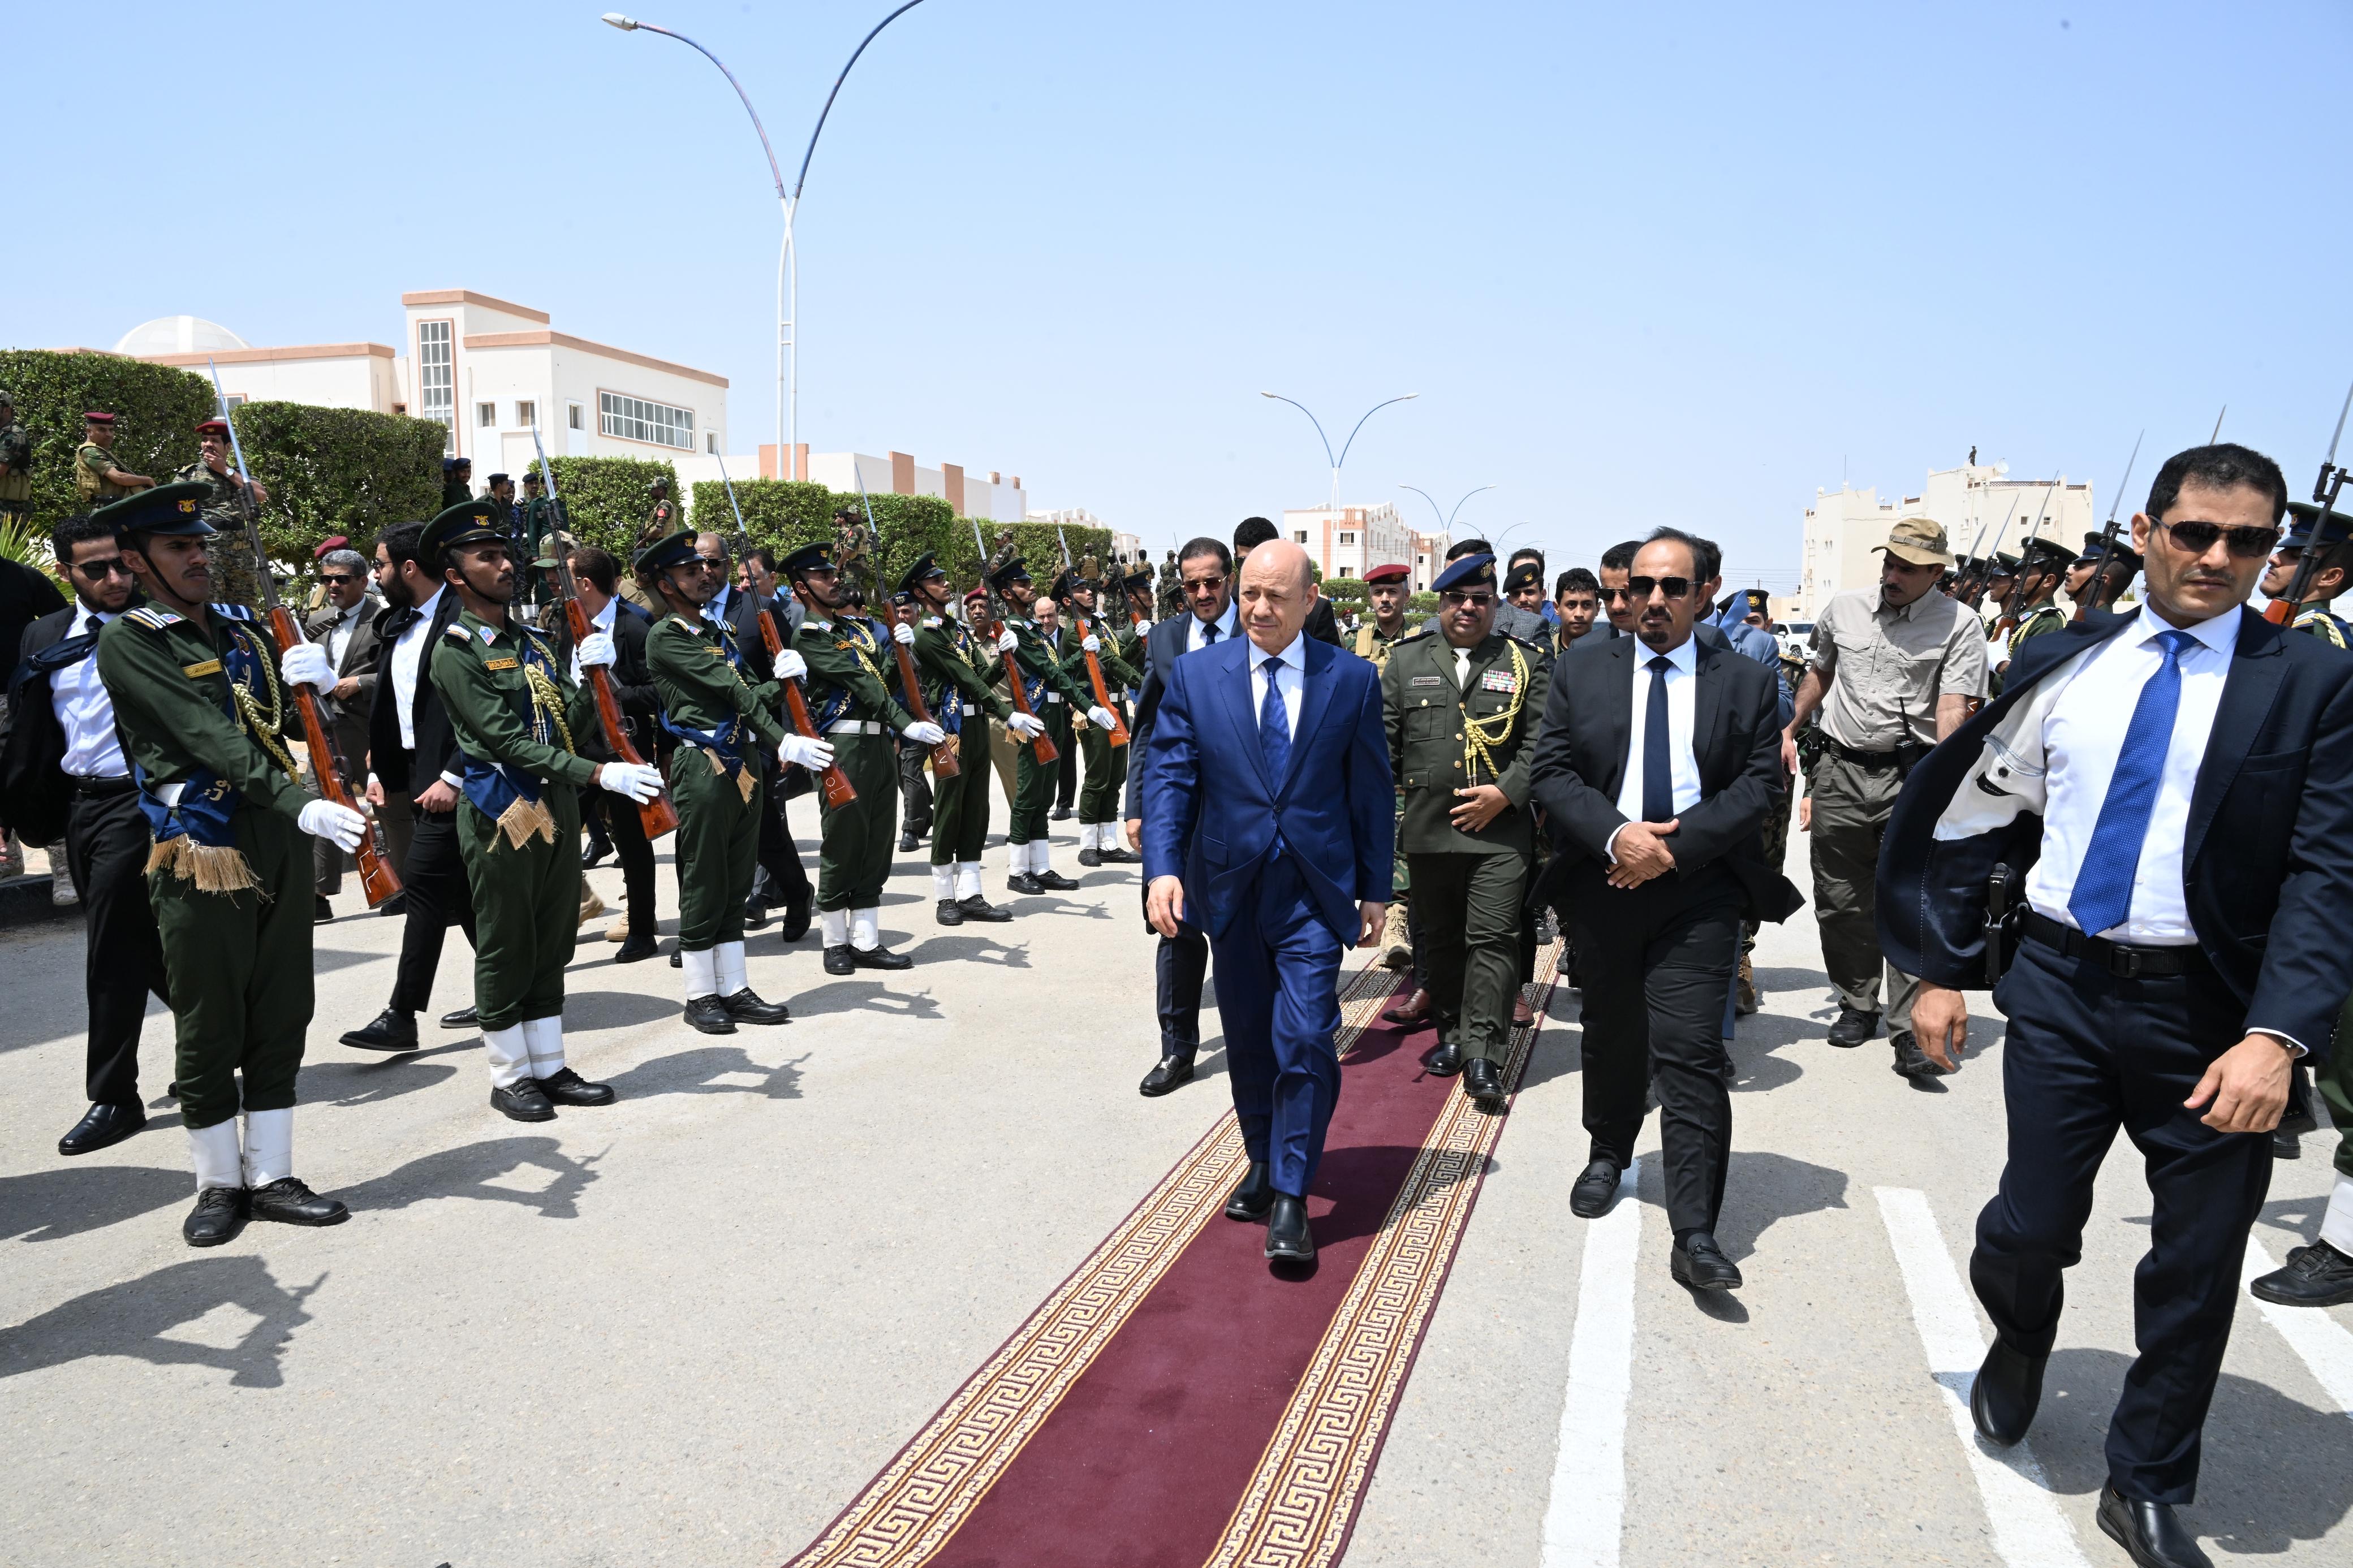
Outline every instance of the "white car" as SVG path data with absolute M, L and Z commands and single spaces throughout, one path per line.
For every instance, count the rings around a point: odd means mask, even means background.
M 1815 624 L 1810 622 L 1800 623 L 1784 622 L 1778 626 L 1778 637 L 1784 657 L 1804 659 L 1810 647 Z

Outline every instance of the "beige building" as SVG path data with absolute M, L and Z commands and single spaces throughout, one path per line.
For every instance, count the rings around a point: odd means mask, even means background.
M 112 353 L 209 375 L 208 365 L 216 365 L 230 404 L 272 399 L 393 413 L 403 398 L 401 374 L 395 350 L 387 344 L 364 342 L 257 349 L 228 329 L 200 318 L 184 315 L 147 321 L 119 339 Z
M 1417 542 L 1424 538 L 1405 523 L 1394 504 L 1383 502 L 1366 506 L 1286 509 L 1282 515 L 1283 536 L 1307 550 L 1324 578 L 1359 578 L 1373 566 L 1401 562 L 1411 563 L 1430 552 Z M 1416 565 L 1415 590 L 1427 586 L 1426 563 Z
M 1777 617 L 1809 622 L 1831 595 L 1876 584 L 1882 568 L 1876 548 L 1884 544 L 1894 523 L 1902 518 L 1926 515 L 1944 525 L 1954 554 L 1975 552 L 2016 552 L 2039 523 L 2041 536 L 2080 547 L 2084 534 L 2100 527 L 2090 483 L 2073 484 L 2065 479 L 2010 478 L 2007 465 L 1998 463 L 1930 471 L 1920 493 L 1881 501 L 1874 489 L 1817 491 L 1817 500 L 1803 511 L 1801 577 L 1798 593 L 1774 605 Z

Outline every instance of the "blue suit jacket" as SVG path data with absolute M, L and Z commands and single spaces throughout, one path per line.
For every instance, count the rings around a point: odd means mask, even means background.
M 1301 869 L 1323 922 L 1348 947 L 1358 933 L 1358 902 L 1390 900 L 1395 800 L 1377 670 L 1365 658 L 1302 635 L 1306 665 L 1287 779 L 1269 779 L 1261 748 L 1245 636 L 1170 662 L 1142 763 L 1145 879 L 1177 875 L 1185 885 L 1187 920 L 1216 937 L 1223 934 L 1253 890 L 1277 831 Z

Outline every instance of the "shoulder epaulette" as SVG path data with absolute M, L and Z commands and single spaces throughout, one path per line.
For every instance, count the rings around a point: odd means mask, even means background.
M 257 618 L 249 607 L 240 604 L 215 602 L 208 606 L 211 610 L 228 619 L 251 622 Z
M 469 643 L 470 639 L 465 628 L 455 620 L 445 627 L 444 635 L 451 637 L 463 644 Z
M 698 633 L 700 629 L 696 623 L 682 616 L 674 615 L 670 617 L 670 621 L 691 634 Z
M 1427 639 L 1439 634 L 1430 628 L 1423 628 L 1404 634 L 1391 640 L 1390 647 L 1393 648 Z
M 1505 633 L 1504 635 L 1510 641 L 1533 653 L 1544 653 L 1547 651 L 1542 643 L 1514 634 Z
M 158 631 L 180 623 L 183 618 L 175 613 L 156 605 L 148 605 L 125 612 L 122 618 Z

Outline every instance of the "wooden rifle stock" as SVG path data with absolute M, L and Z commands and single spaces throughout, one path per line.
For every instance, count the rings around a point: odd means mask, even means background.
M 294 688 L 297 706 L 305 732 L 313 780 L 324 799 L 355 811 L 360 810 L 344 782 L 343 758 L 319 708 L 316 690 L 305 684 Z M 368 906 L 374 909 L 402 891 L 402 884 L 393 866 L 381 824 L 373 816 L 362 811 L 368 826 L 355 851 L 359 874 Z M 280 654 L 304 639 L 288 609 L 274 603 L 268 607 L 273 638 Z
M 800 683 L 794 679 L 780 680 L 788 717 L 796 731 L 807 739 L 821 739 L 809 714 Z M 820 773 L 820 788 L 825 804 L 838 809 L 858 799 L 855 788 L 839 765 L 828 765 Z M 771 611 L 764 608 L 757 613 L 763 643 L 772 660 L 783 651 L 784 644 Z
M 919 722 L 929 723 L 934 721 L 923 697 L 911 649 L 892 636 L 891 641 L 901 676 L 909 712 Z M 960 775 L 960 762 L 956 739 L 949 738 L 932 747 L 930 752 L 934 775 L 937 779 L 948 779 Z M 956 700 L 956 696 L 952 690 L 948 700 Z
M 1015 653 L 1008 649 L 1001 654 L 1008 682 L 1010 701 L 1015 710 L 1021 714 L 1035 717 L 1027 697 L 1026 681 Z M 1032 748 L 1034 761 L 1041 766 L 1059 762 L 1059 750 L 1051 742 L 1048 734 L 1042 731 L 1026 742 Z M 1002 637 L 1005 628 L 1002 621 L 997 619 L 981 629 L 983 634 L 994 643 Z
M 593 694 L 603 736 L 617 761 L 643 767 L 645 760 L 629 741 L 607 666 L 583 666 L 583 673 Z M 675 807 L 666 790 L 637 806 L 644 834 L 651 841 L 674 831 L 680 824 Z M 591 626 L 584 608 L 571 593 L 561 594 L 573 648 L 576 650 L 590 634 Z
M 1097 705 L 1113 715 L 1108 739 L 1112 748 L 1127 745 L 1131 738 L 1127 728 L 1112 702 L 1097 655 L 1094 651 L 1085 651 L 1084 660 Z M 1074 614 L 1076 630 L 1082 642 L 1092 634 L 1088 618 Z

